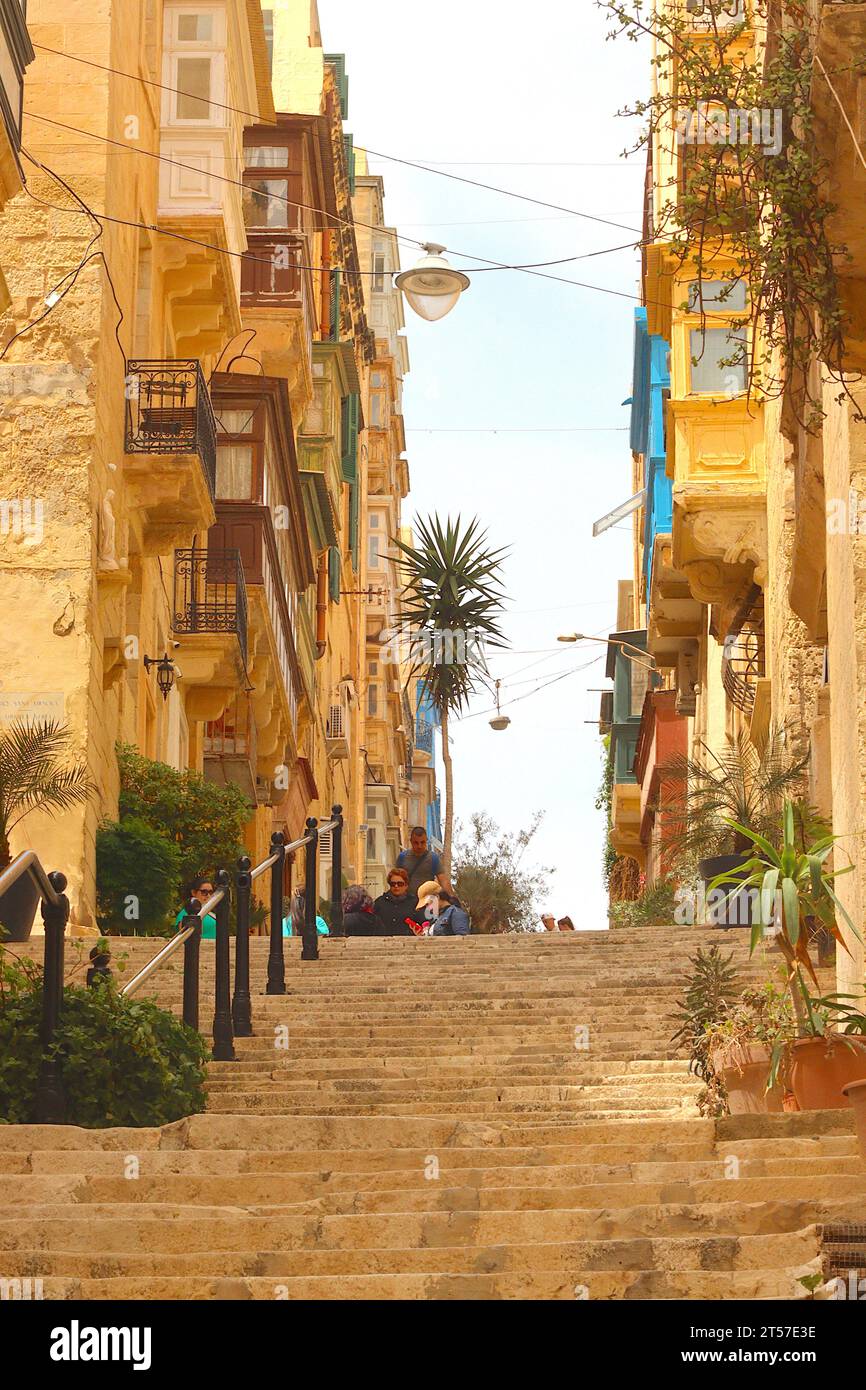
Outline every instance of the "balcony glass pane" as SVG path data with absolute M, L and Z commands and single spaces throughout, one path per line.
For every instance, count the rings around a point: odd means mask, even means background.
M 702 287 L 702 300 L 704 312 L 744 312 L 746 308 L 746 282 L 742 280 L 735 282 L 717 280 L 719 281 L 704 281 Z M 692 281 L 688 288 L 688 307 L 693 312 L 701 312 L 701 299 L 698 281 Z
M 181 120 L 208 120 L 211 113 L 210 99 L 211 93 L 211 69 L 212 63 L 210 57 L 183 57 L 177 59 L 177 78 L 176 117 Z
M 246 226 L 254 228 L 288 228 L 288 180 L 284 178 L 279 179 L 255 179 L 247 182 L 244 199 L 244 211 Z
M 249 146 L 245 153 L 246 167 L 251 168 L 272 168 L 283 169 L 288 167 L 289 159 L 289 147 L 273 145 Z
M 648 667 L 635 661 L 630 663 L 631 678 L 630 711 L 631 717 L 637 718 L 641 716 L 645 697 L 649 683 L 650 672 Z
M 746 343 L 746 329 L 708 328 L 690 330 L 691 388 L 692 393 L 709 393 L 735 395 L 745 391 L 745 363 L 731 365 L 730 361 Z
M 178 23 L 177 36 L 180 41 L 194 41 L 208 43 L 212 40 L 213 20 L 213 15 L 208 13 L 178 15 Z
M 253 464 L 253 454 L 252 445 L 220 445 L 217 450 L 216 487 L 216 496 L 221 499 L 234 500 L 250 500 L 252 496 Z

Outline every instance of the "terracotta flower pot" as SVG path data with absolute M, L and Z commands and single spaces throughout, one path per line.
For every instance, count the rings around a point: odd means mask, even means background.
M 856 1129 L 859 1147 L 862 1158 L 866 1161 L 866 1080 L 860 1080 L 849 1084 L 843 1089 L 850 1105 L 854 1112 Z
M 732 1043 L 714 1048 L 711 1055 L 712 1065 L 724 1084 L 731 1114 L 749 1114 L 780 1113 L 783 1108 L 783 1091 L 777 1084 L 768 1093 L 766 1085 L 771 1064 L 771 1050 L 763 1043 Z
M 844 1093 L 846 1087 L 857 1081 L 866 1081 L 866 1041 L 848 1036 L 843 1042 L 841 1036 L 832 1034 L 824 1037 L 798 1039 L 791 1046 L 791 1084 L 801 1110 L 846 1109 L 850 1103 Z

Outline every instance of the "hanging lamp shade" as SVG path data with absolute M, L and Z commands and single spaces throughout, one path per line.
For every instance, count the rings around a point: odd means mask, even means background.
M 411 269 L 396 276 L 396 285 L 404 294 L 412 309 L 421 317 L 428 321 L 436 321 L 444 317 L 453 309 L 462 293 L 469 287 L 470 281 L 467 276 L 450 265 L 444 255 L 445 248 L 436 244 L 427 244 L 423 247 L 427 254 Z

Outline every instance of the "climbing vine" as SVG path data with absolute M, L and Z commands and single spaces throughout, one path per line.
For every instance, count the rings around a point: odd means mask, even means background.
M 847 250 L 832 239 L 830 220 L 835 208 L 828 196 L 827 168 L 818 146 L 811 96 L 815 31 L 807 0 L 749 0 L 745 7 L 733 0 L 689 0 L 682 5 L 654 0 L 596 0 L 611 19 L 608 38 L 653 39 L 654 93 L 619 113 L 644 119 L 645 131 L 635 148 L 652 145 L 657 132 L 678 154 L 676 180 L 647 230 L 647 240 L 667 243 L 675 266 L 695 271 L 694 299 L 682 308 L 698 314 L 706 335 L 705 284 L 716 282 L 710 306 L 718 312 L 743 304 L 753 332 L 729 338 L 731 354 L 719 365 L 741 370 L 748 396 L 789 396 L 799 421 L 810 424 L 821 417 L 818 389 L 808 387 L 809 367 L 818 358 L 850 398 L 843 368 L 846 322 L 837 269 Z M 851 54 L 851 68 L 866 73 L 866 54 Z M 756 50 L 756 33 L 766 41 Z

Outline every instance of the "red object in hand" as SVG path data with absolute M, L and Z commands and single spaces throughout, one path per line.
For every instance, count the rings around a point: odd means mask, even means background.
M 404 919 L 404 923 L 408 926 L 415 936 L 420 936 L 423 931 L 423 925 L 408 917 Z

